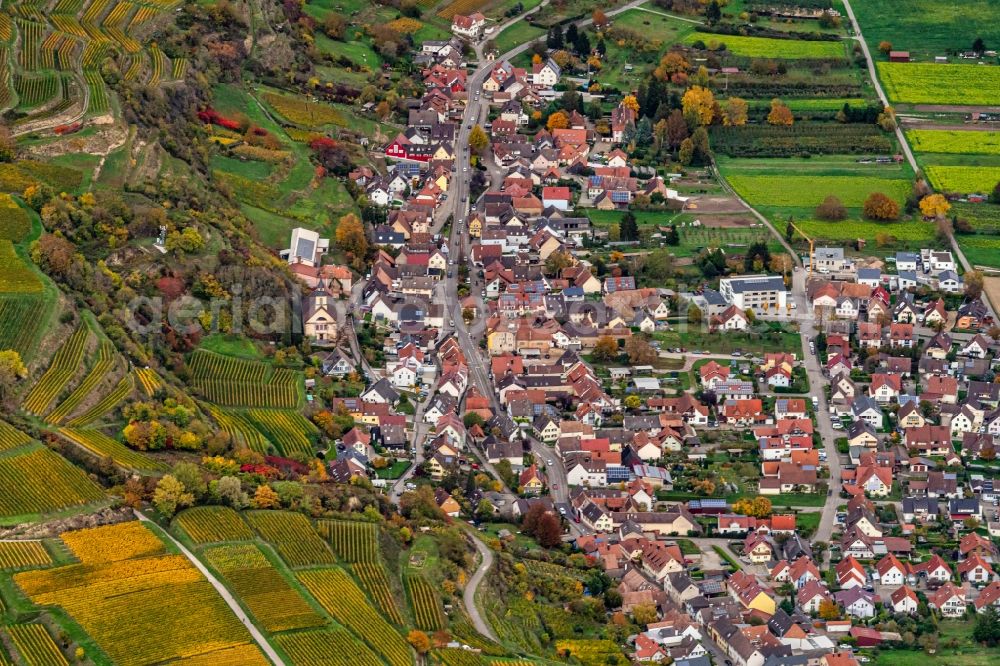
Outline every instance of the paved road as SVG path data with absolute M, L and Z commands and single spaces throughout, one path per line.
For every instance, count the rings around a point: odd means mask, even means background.
M 263 634 L 253 623 L 227 589 L 191 552 L 171 535 L 164 530 L 162 532 L 178 549 L 207 579 L 234 613 L 243 623 L 257 644 L 273 663 L 277 666 L 284 666 L 284 662 L 278 654 L 269 643 Z M 138 510 L 134 510 L 136 516 L 141 522 L 153 523 L 145 515 Z
M 414 416 L 412 441 L 413 455 L 413 462 L 401 476 L 392 485 L 390 491 L 390 500 L 398 505 L 400 497 L 405 490 L 405 485 L 412 476 L 417 468 L 422 464 L 424 457 L 424 442 L 430 426 L 423 419 L 424 413 L 434 396 L 429 394 L 426 399 L 417 405 Z
M 359 313 L 364 289 L 367 284 L 366 280 L 360 279 L 353 286 L 343 319 L 342 329 L 347 332 L 347 336 L 352 355 L 356 362 L 360 364 L 368 382 L 373 383 L 379 380 L 380 376 L 374 370 L 361 352 L 355 328 L 354 313 Z
M 817 356 L 809 352 L 807 340 L 817 334 L 813 327 L 813 321 L 806 303 L 805 284 L 807 271 L 799 269 L 793 272 L 793 296 L 797 303 L 797 310 L 804 319 L 802 330 L 802 358 L 808 376 L 812 394 L 819 399 L 816 417 L 817 426 L 827 457 L 827 463 L 830 473 L 830 486 L 834 492 L 828 496 L 822 510 L 819 526 L 811 540 L 830 542 L 835 525 L 836 508 L 841 502 L 838 491 L 840 482 L 842 462 L 836 447 L 837 432 L 833 429 L 824 388 L 828 383 Z
M 481 559 L 478 567 L 466 585 L 463 593 L 464 605 L 477 632 L 498 643 L 500 642 L 498 638 L 489 625 L 482 616 L 475 602 L 476 593 L 493 563 L 494 559 L 493 553 L 472 530 L 468 530 Z

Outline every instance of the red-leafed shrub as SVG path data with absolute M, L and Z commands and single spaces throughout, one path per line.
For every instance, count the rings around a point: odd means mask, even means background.
M 184 293 L 185 287 L 183 280 L 175 277 L 162 277 L 155 282 L 158 289 L 168 301 L 172 301 Z
M 265 456 L 265 461 L 270 465 L 287 472 L 289 471 L 301 475 L 308 474 L 309 470 L 308 466 L 297 461 L 282 457 L 276 456 Z
M 75 123 L 58 125 L 54 129 L 54 133 L 61 136 L 62 135 L 74 133 L 78 131 L 82 128 L 82 123 L 76 122 Z
M 260 464 L 243 464 L 239 470 L 243 473 L 254 474 L 262 476 L 266 478 L 278 478 L 280 474 L 279 470 L 272 466 Z
M 229 130 L 239 131 L 242 127 L 238 121 L 225 117 L 210 107 L 205 108 L 207 109 L 198 112 L 198 118 L 203 122 L 209 124 L 214 124 Z
M 336 141 L 328 137 L 321 137 L 323 136 L 312 139 L 309 144 L 311 149 L 317 152 L 334 149 L 338 145 Z

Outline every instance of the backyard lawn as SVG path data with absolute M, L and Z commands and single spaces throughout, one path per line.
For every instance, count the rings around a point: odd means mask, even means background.
M 803 535 L 808 536 L 813 535 L 818 528 L 822 512 L 816 511 L 814 512 L 801 512 L 796 515 L 796 527 Z

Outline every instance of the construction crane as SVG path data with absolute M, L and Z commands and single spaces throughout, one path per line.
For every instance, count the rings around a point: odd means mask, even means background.
M 809 267 L 807 277 L 807 281 L 811 279 L 814 265 L 814 242 L 812 238 L 808 236 L 797 226 L 789 219 L 788 225 L 809 243 Z

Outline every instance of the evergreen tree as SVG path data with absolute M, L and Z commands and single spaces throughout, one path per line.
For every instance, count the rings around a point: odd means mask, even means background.
M 558 24 L 556 24 L 549 29 L 546 42 L 548 47 L 552 49 L 561 49 L 564 45 L 564 40 L 562 26 Z
M 770 259 L 770 253 L 765 242 L 754 242 L 749 247 L 744 259 L 744 268 L 745 272 L 749 273 L 753 271 L 755 261 L 759 259 L 764 267 L 768 266 Z
M 575 51 L 582 57 L 588 57 L 591 51 L 591 46 L 587 34 L 581 31 L 573 41 Z
M 637 145 L 646 146 L 650 144 L 653 138 L 652 129 L 652 125 L 649 118 L 644 117 L 636 124 L 635 133 L 633 138 Z
M 664 83 L 655 77 L 651 77 L 647 88 L 645 97 L 642 101 L 641 108 L 643 115 L 648 116 L 652 116 L 660 112 L 660 108 L 666 100 L 666 93 Z M 666 112 L 669 113 L 669 104 Z
M 603 37 L 598 40 L 596 47 L 596 52 L 602 56 L 602 57 L 606 55 L 606 45 Z
M 578 31 L 577 27 L 575 23 L 570 23 L 567 28 L 565 32 L 565 44 L 575 46 L 576 41 L 578 37 Z
M 671 224 L 668 231 L 666 235 L 665 241 L 667 245 L 671 246 L 675 246 L 679 245 L 680 241 L 678 232 L 675 224 Z
M 722 17 L 721 7 L 720 6 L 718 0 L 713 0 L 706 6 L 705 15 L 707 23 L 714 24 L 720 21 Z
M 639 241 L 639 231 L 635 216 L 631 211 L 627 211 L 623 216 L 619 225 L 619 237 L 621 241 L 626 242 Z

